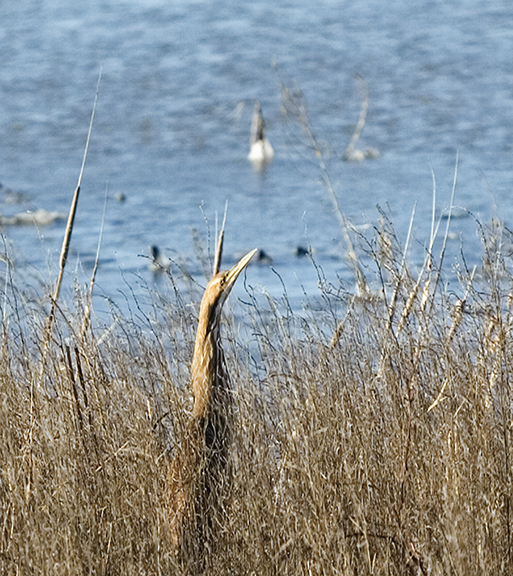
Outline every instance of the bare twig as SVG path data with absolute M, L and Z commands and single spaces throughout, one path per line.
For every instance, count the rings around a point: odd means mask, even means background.
M 281 83 L 281 95 L 283 103 L 283 107 L 291 116 L 296 118 L 305 134 L 314 153 L 316 160 L 321 171 L 323 181 L 325 185 L 333 205 L 334 210 L 342 230 L 346 247 L 348 260 L 355 276 L 357 290 L 359 295 L 364 295 L 369 293 L 369 287 L 365 276 L 361 267 L 349 234 L 349 226 L 347 220 L 341 211 L 335 191 L 331 181 L 330 174 L 323 157 L 323 153 L 316 136 L 312 130 L 307 111 L 306 101 L 301 91 L 292 91 Z

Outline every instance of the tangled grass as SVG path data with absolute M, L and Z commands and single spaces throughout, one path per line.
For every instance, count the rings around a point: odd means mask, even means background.
M 236 406 L 229 468 L 216 496 L 219 502 L 200 543 L 192 530 L 179 555 L 174 552 L 166 532 L 165 481 L 169 463 L 189 421 L 192 404 L 189 383 L 196 319 L 193 306 L 202 298 L 190 283 L 187 291 L 179 290 L 170 274 L 175 296 L 165 302 L 155 294 L 151 311 L 128 318 L 113 310 L 109 329 L 91 321 L 91 295 L 78 292 L 69 310 L 58 299 L 87 150 L 87 146 L 61 252 L 59 278 L 48 307 L 8 275 L 3 287 L 0 350 L 0 573 L 8 575 L 136 575 L 205 574 L 318 576 L 341 575 L 507 575 L 513 573 L 512 512 L 512 478 L 513 280 L 509 232 L 497 220 L 489 227 L 480 226 L 483 243 L 482 267 L 477 273 L 460 266 L 460 287 L 448 293 L 441 280 L 446 235 L 438 262 L 433 256 L 434 226 L 421 270 L 413 270 L 386 214 L 371 238 L 356 238 L 341 211 L 301 93 L 281 87 L 283 109 L 301 131 L 316 161 L 340 224 L 357 290 L 321 285 L 322 306 L 293 312 L 286 301 L 263 300 L 251 288 L 234 309 L 239 315 L 225 314 L 224 348 Z M 365 97 L 356 134 L 363 128 L 367 103 Z M 369 268 L 378 281 L 369 283 Z
M 447 293 L 436 283 L 437 267 L 428 265 L 416 276 L 405 264 L 393 232 L 380 229 L 369 242 L 382 286 L 378 292 L 361 295 L 324 290 L 322 310 L 294 313 L 282 302 L 259 300 L 249 287 L 246 302 L 233 305 L 245 318 L 225 317 L 224 342 L 237 408 L 230 467 L 218 498 L 223 504 L 210 527 L 213 536 L 206 567 L 196 565 L 194 539 L 180 557 L 172 553 L 165 531 L 164 484 L 169 460 L 192 407 L 188 382 L 196 315 L 186 300 L 154 301 L 155 310 L 141 325 L 118 315 L 107 333 L 95 327 L 82 333 L 83 309 L 78 298 L 74 310 L 58 310 L 47 350 L 43 345 L 46 311 L 23 300 L 12 284 L 6 286 L 0 359 L 0 573 L 5 574 L 259 574 L 322 575 L 339 574 L 508 574 L 512 571 L 511 449 L 513 353 L 511 335 L 513 278 L 501 249 L 506 232 L 496 225 L 483 233 L 484 258 L 481 273 L 462 273 L 460 297 Z M 379 246 L 389 246 L 387 259 Z

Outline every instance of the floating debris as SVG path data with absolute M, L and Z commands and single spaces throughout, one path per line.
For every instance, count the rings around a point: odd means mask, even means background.
M 349 150 L 347 147 L 343 155 L 343 160 L 350 162 L 361 162 L 367 159 L 376 159 L 380 157 L 380 153 L 376 148 L 369 147 L 364 150 L 357 149 L 353 149 Z
M 30 225 L 34 224 L 40 226 L 46 226 L 60 220 L 64 220 L 66 216 L 64 213 L 47 211 L 43 209 L 36 209 L 38 210 L 22 212 L 13 216 L 4 216 L 0 214 L 0 226 L 15 226 Z

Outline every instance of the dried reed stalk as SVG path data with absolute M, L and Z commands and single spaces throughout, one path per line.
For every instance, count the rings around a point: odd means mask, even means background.
M 44 373 L 47 352 L 51 336 L 59 296 L 65 267 L 66 265 L 77 208 L 81 185 L 90 141 L 99 92 L 102 70 L 100 70 L 88 132 L 83 157 L 77 185 L 72 200 L 62 245 L 59 262 L 59 272 L 51 301 L 51 307 L 45 329 L 42 351 L 41 374 Z

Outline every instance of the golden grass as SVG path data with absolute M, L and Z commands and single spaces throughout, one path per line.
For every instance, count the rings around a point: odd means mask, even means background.
M 245 330 L 229 314 L 223 330 L 228 367 L 233 379 L 236 413 L 227 481 L 217 496 L 223 505 L 210 524 L 212 546 L 205 569 L 195 563 L 198 542 L 191 536 L 184 554 L 176 557 L 165 534 L 165 481 L 168 463 L 190 414 L 189 368 L 194 337 L 195 315 L 186 301 L 158 302 L 143 326 L 120 317 L 108 335 L 94 329 L 81 338 L 82 312 L 58 310 L 42 379 L 39 372 L 46 315 L 43 309 L 29 309 L 12 285 L 7 290 L 0 356 L 0 573 L 5 574 L 312 574 L 509 574 L 513 568 L 511 534 L 512 312 L 510 307 L 512 278 L 492 236 L 504 232 L 493 229 L 485 232 L 484 273 L 464 275 L 459 297 L 430 292 L 428 303 L 402 258 L 388 261 L 384 294 L 395 297 L 393 310 L 386 298 L 323 292 L 324 310 L 298 314 L 276 301 L 257 301 L 250 292 L 244 306 Z
M 479 272 L 460 269 L 460 287 L 446 293 L 441 278 L 449 220 L 439 261 L 432 254 L 436 235 L 434 220 L 424 265 L 418 271 L 409 268 L 405 252 L 384 212 L 374 238 L 357 237 L 339 207 L 322 151 L 310 125 L 303 96 L 282 86 L 282 106 L 304 133 L 340 223 L 357 292 L 325 285 L 320 289 L 323 306 L 292 312 L 287 302 L 258 298 L 249 287 L 245 304 L 238 303 L 236 320 L 227 313 L 223 330 L 226 358 L 233 385 L 235 419 L 226 481 L 218 483 L 215 509 L 205 523 L 199 517 L 176 555 L 168 535 L 166 477 L 171 459 L 186 438 L 192 403 L 189 385 L 197 306 L 201 298 L 189 276 L 183 292 L 170 276 L 174 298 L 166 301 L 154 293 L 151 312 L 145 313 L 136 301 L 137 317 L 126 318 L 114 309 L 108 331 L 89 320 L 94 274 L 87 295 L 76 291 L 73 310 L 58 300 L 60 284 L 47 289 L 55 298 L 43 303 L 7 273 L 2 300 L 2 328 L 0 335 L 0 574 L 13 575 L 167 575 L 171 574 L 248 575 L 503 575 L 512 574 L 512 375 L 513 278 L 503 245 L 512 242 L 501 223 L 481 227 L 484 264 Z M 61 254 L 60 275 L 64 269 L 73 220 L 72 216 Z M 376 282 L 369 281 L 369 269 L 374 271 Z

